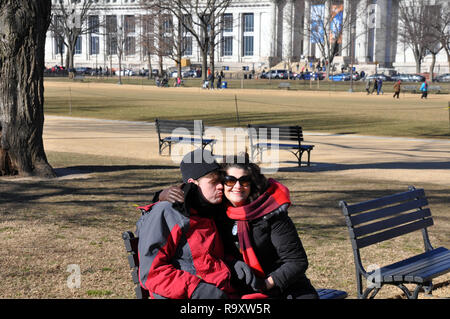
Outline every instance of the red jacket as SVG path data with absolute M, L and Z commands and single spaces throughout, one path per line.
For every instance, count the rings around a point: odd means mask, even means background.
M 152 206 L 151 211 L 141 217 L 137 224 L 137 234 L 139 238 L 138 250 L 140 263 L 139 274 L 141 286 L 150 291 L 151 298 L 189 299 L 194 290 L 202 280 L 215 286 L 229 294 L 234 292 L 230 282 L 231 273 L 224 261 L 224 253 L 223 246 L 218 234 L 217 228 L 213 219 L 199 216 L 191 209 L 191 215 L 187 217 L 174 208 L 167 202 L 160 202 Z

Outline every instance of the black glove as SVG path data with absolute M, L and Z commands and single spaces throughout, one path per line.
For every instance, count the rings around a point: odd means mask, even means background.
M 255 291 L 261 291 L 265 288 L 265 284 L 264 279 L 257 277 L 246 263 L 238 260 L 233 266 L 236 275 L 238 279 L 243 281 Z
M 226 293 L 220 289 L 213 285 L 202 281 L 198 285 L 194 291 L 191 296 L 191 299 L 228 299 L 228 297 Z

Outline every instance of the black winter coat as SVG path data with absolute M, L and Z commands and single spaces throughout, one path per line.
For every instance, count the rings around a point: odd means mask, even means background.
M 306 295 L 312 295 L 309 297 L 317 297 L 316 291 L 310 282 L 305 273 L 308 267 L 308 263 L 307 256 L 297 232 L 294 224 L 288 215 L 286 204 L 276 210 L 260 218 L 249 222 L 251 239 L 253 248 L 262 267 L 266 276 L 272 276 L 275 283 L 276 287 L 266 293 L 276 298 L 297 298 Z M 226 249 L 232 253 L 235 257 L 242 258 L 238 250 L 239 245 L 238 240 L 236 229 L 234 221 L 229 219 L 225 214 L 221 214 L 216 223 L 219 225 L 219 231 L 225 243 Z

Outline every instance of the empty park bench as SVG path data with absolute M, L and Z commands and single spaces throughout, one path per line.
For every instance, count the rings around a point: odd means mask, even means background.
M 423 189 L 416 189 L 411 185 L 408 191 L 355 204 L 349 205 L 344 201 L 340 202 L 348 229 L 353 250 L 356 274 L 358 298 L 365 299 L 372 293 L 370 298 L 374 298 L 383 285 L 394 285 L 398 287 L 404 292 L 408 299 L 417 299 L 419 291 L 423 288 L 427 293 L 431 293 L 433 279 L 450 271 L 450 251 L 443 247 L 433 249 L 428 236 L 427 227 L 434 225 L 430 209 L 424 207 L 429 205 Z M 425 248 L 425 252 L 380 268 L 368 272 L 364 268 L 361 259 L 360 250 L 365 247 L 412 232 L 421 230 Z M 417 284 L 413 293 L 404 284 Z M 366 279 L 367 285 L 363 293 L 363 286 L 362 277 Z
M 158 136 L 159 150 L 159 155 L 161 155 L 163 150 L 168 147 L 169 149 L 169 155 L 171 155 L 171 148 L 173 143 L 188 143 L 192 144 L 196 143 L 200 144 L 203 149 L 209 145 L 211 149 L 211 153 L 213 153 L 213 146 L 217 140 L 213 139 L 204 139 L 204 126 L 202 120 L 183 121 L 179 120 L 166 120 L 157 118 L 155 122 Z
M 416 93 L 416 92 L 418 89 L 419 88 L 415 85 L 405 85 L 401 87 L 401 90 L 404 92 L 409 92 Z
M 248 133 L 249 137 L 251 154 L 252 160 L 255 160 L 256 156 L 260 155 L 260 159 L 262 162 L 262 151 L 270 149 L 283 149 L 288 150 L 295 155 L 298 161 L 298 166 L 301 166 L 302 157 L 304 152 L 307 152 L 308 159 L 307 162 L 307 166 L 310 166 L 310 153 L 313 149 L 315 145 L 306 145 L 302 144 L 303 140 L 303 136 L 302 127 L 297 125 L 293 126 L 263 125 L 254 125 L 248 124 Z
M 279 84 L 278 88 L 282 89 L 286 89 L 289 90 L 291 86 L 292 85 L 288 82 L 283 82 L 279 83 Z
M 433 91 L 437 93 L 440 93 L 442 89 L 440 85 L 430 85 L 428 86 L 428 90 L 429 92 Z
M 130 231 L 127 231 L 122 234 L 122 239 L 124 240 L 125 250 L 126 248 L 128 262 L 131 269 L 131 274 L 132 280 L 135 286 L 135 295 L 137 299 L 149 299 L 149 292 L 140 285 L 139 278 L 139 269 L 138 246 L 139 237 L 135 237 L 134 233 Z M 345 299 L 348 294 L 344 291 L 332 289 L 316 289 L 320 299 Z

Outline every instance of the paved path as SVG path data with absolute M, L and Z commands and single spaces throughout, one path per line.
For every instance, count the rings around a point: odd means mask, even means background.
M 285 171 L 326 172 L 333 175 L 366 177 L 376 179 L 403 181 L 407 184 L 418 184 L 426 182 L 450 186 L 450 140 L 405 138 L 383 137 L 331 134 L 310 132 L 305 132 L 305 143 L 316 145 L 311 154 L 312 166 L 308 167 L 297 168 L 294 155 L 282 150 L 279 154 L 280 162 L 280 170 Z M 108 120 L 85 119 L 66 117 L 46 116 L 44 130 L 44 142 L 46 151 L 70 152 L 97 155 L 125 157 L 131 159 L 140 159 L 177 165 L 180 160 L 181 156 L 158 156 L 158 148 L 157 137 L 153 123 L 146 123 Z M 218 143 L 215 148 L 215 154 L 230 154 L 236 151 L 223 144 Z M 185 150 L 179 150 L 180 154 Z

